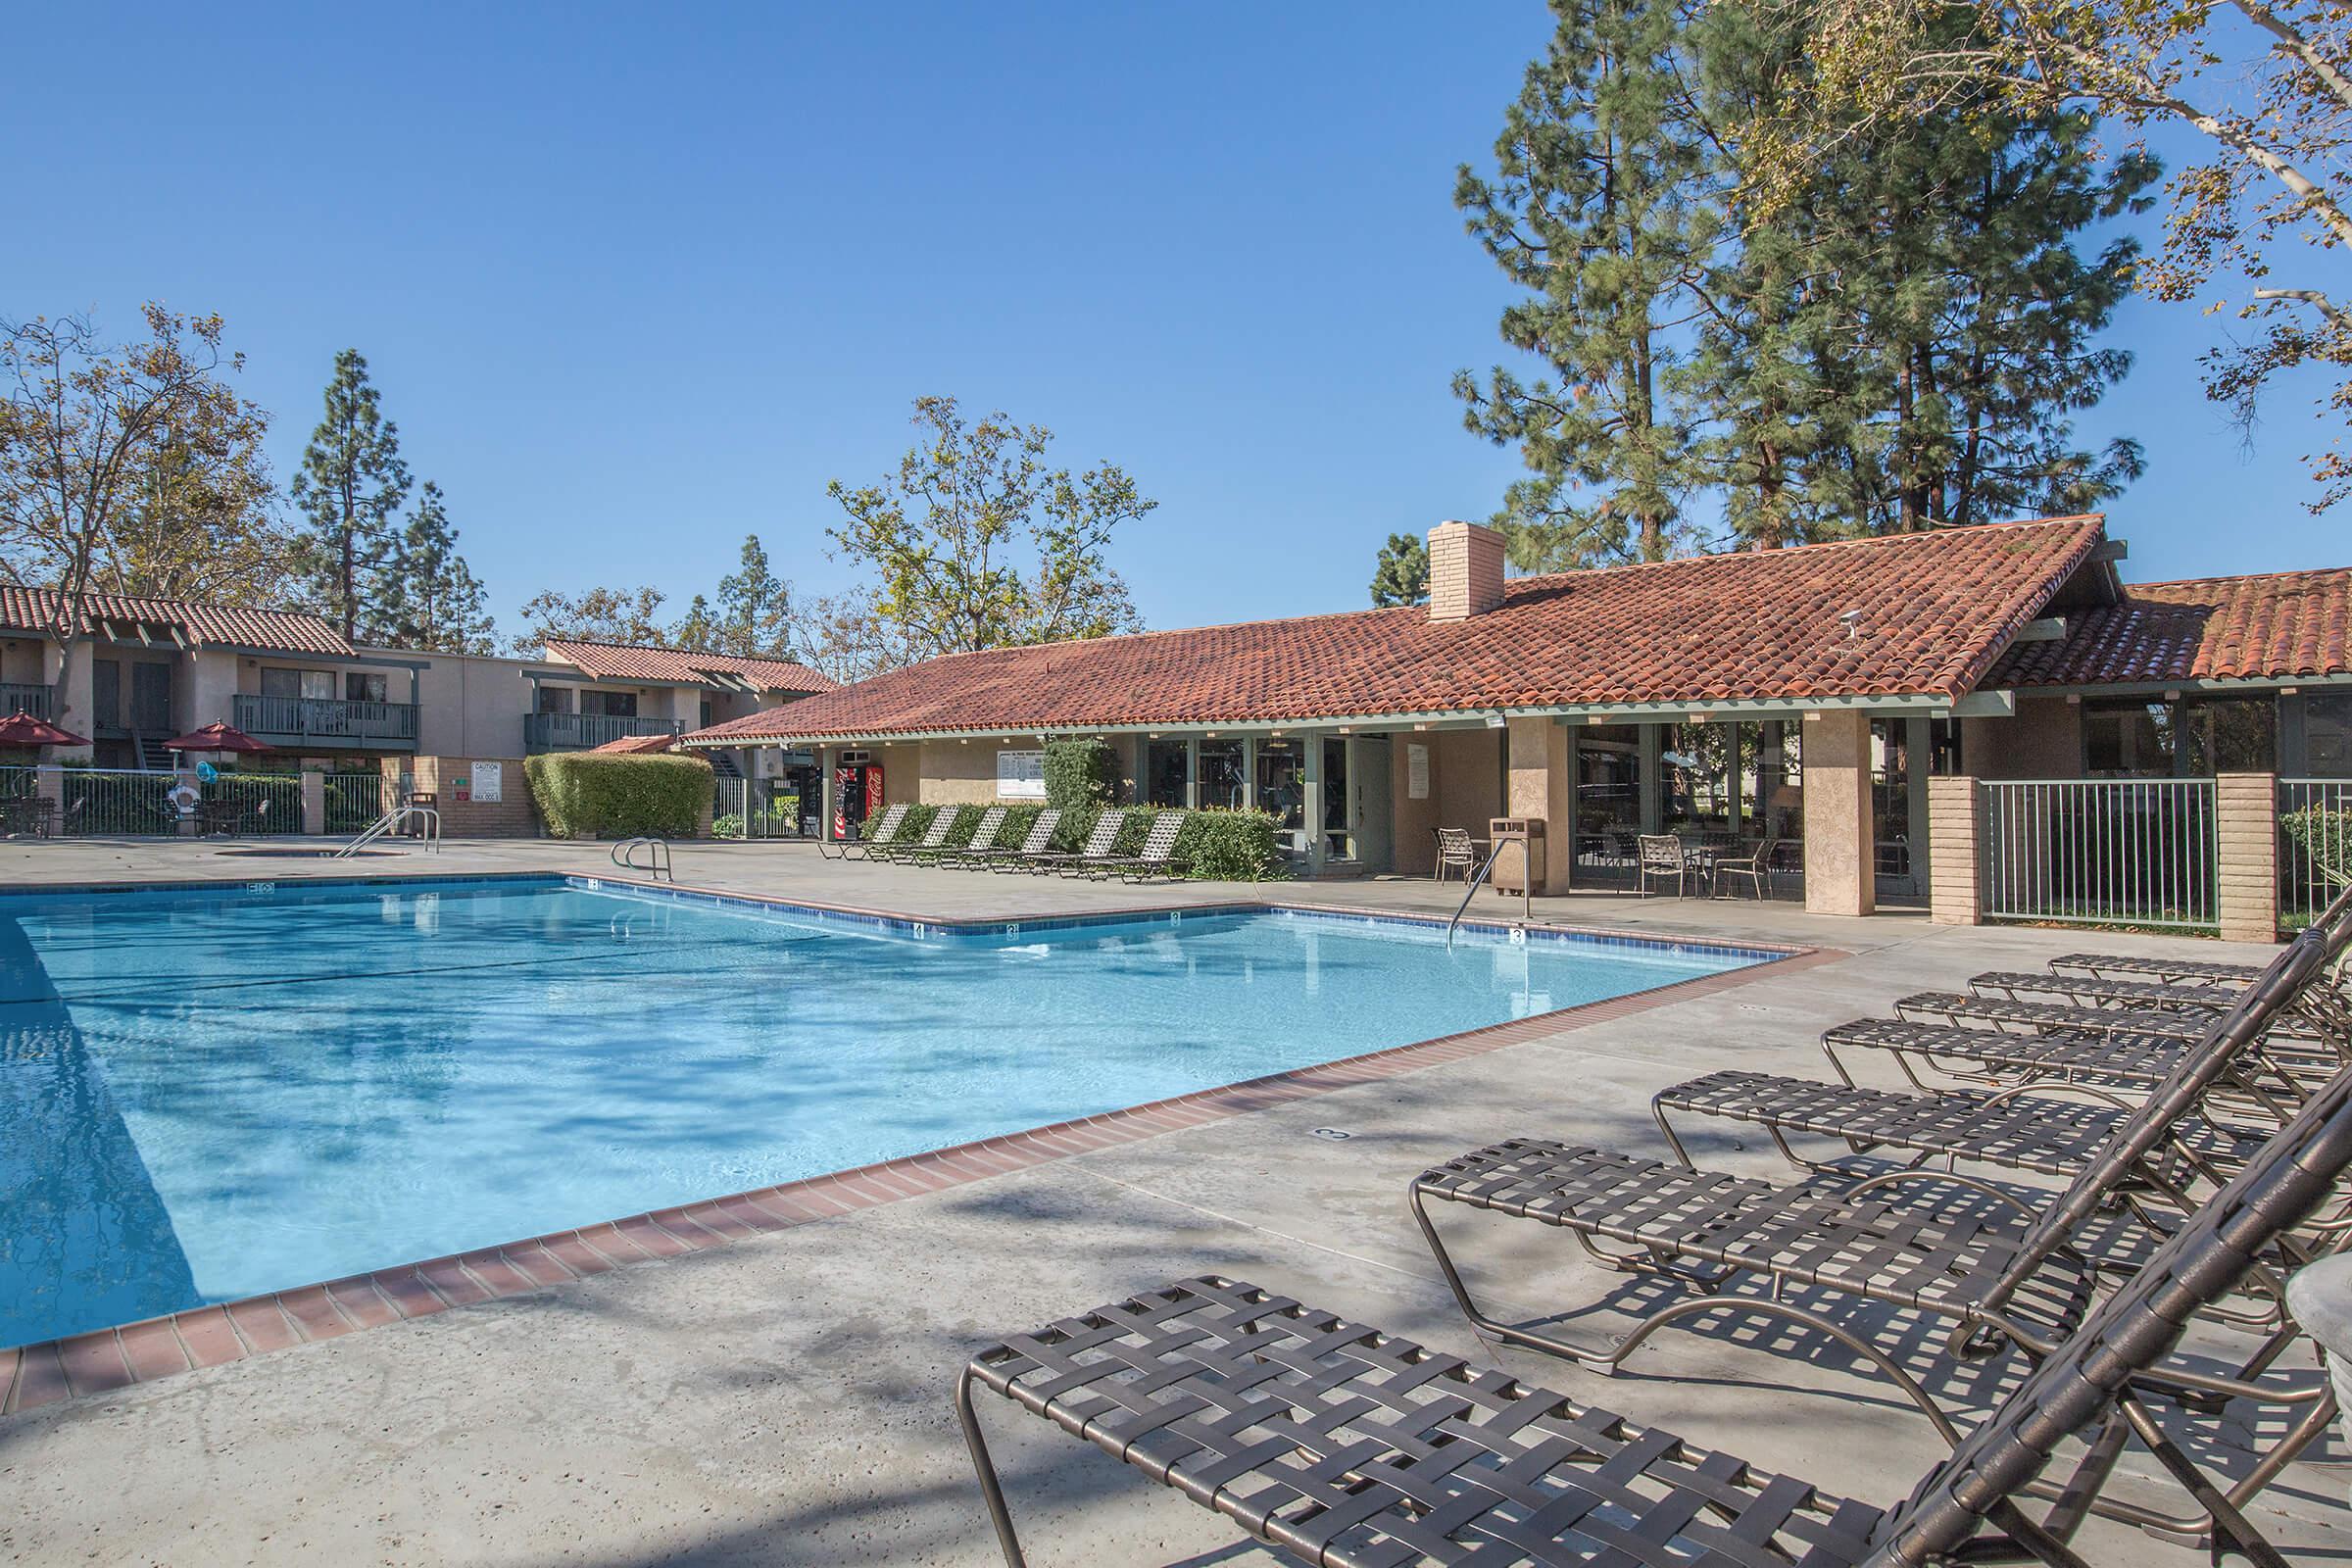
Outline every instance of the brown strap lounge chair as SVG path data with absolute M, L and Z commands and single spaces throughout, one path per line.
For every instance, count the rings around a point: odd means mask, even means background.
M 2215 1541 L 2269 1568 L 2286 1561 L 2148 1409 L 2151 1379 L 2194 1313 L 2236 1290 L 2284 1234 L 2321 1208 L 2352 1159 L 2352 1075 L 2319 1098 L 1964 1437 L 1928 1404 L 1929 1420 L 1956 1448 L 1896 1502 L 1857 1501 L 1547 1390 L 1234 1279 L 1189 1279 L 1063 1319 L 980 1351 L 957 1379 L 955 1402 L 1000 1548 L 1010 1568 L 1025 1562 L 977 1409 L 983 1392 L 1042 1418 L 1230 1519 L 1253 1538 L 1319 1568 L 1395 1568 L 1489 1561 L 1502 1565 L 1669 1564 L 1692 1568 L 1923 1568 L 1960 1562 L 2033 1561 L 2081 1568 L 2067 1544 L 2091 1510 L 2132 1438 L 2208 1508 Z M 2060 1442 L 2081 1433 L 2086 1444 L 2068 1475 L 2042 1483 Z M 1885 1352 L 1844 1338 L 1906 1394 L 1918 1387 Z M 2035 1497 L 2056 1499 L 2035 1518 L 2023 1505 Z

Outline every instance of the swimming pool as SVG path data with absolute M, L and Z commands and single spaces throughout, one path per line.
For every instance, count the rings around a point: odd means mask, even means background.
M 1465 929 L 1450 953 L 1433 925 L 1262 908 L 952 929 L 564 879 L 308 884 L 0 897 L 0 1347 L 581 1226 L 1080 1116 L 1719 972 L 1777 956 L 1769 952 Z

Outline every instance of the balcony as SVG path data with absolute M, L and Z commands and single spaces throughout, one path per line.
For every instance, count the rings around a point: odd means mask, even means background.
M 54 688 L 48 684 L 0 682 L 0 718 L 21 710 L 35 718 L 45 720 L 54 719 Z
M 525 754 L 589 749 L 627 737 L 675 734 L 677 726 L 667 720 L 589 713 L 528 713 L 524 715 Z
M 399 703 L 264 696 L 239 693 L 232 700 L 231 725 L 260 740 L 284 749 L 320 747 L 414 751 L 417 738 L 417 705 Z

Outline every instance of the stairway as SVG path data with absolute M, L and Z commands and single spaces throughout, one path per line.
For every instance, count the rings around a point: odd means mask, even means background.
M 173 770 L 177 764 L 177 757 L 164 745 L 164 738 L 140 734 L 133 736 L 138 767 L 151 770 Z
M 710 761 L 715 776 L 719 778 L 740 779 L 745 777 L 734 754 L 729 751 L 712 751 L 705 754 Z

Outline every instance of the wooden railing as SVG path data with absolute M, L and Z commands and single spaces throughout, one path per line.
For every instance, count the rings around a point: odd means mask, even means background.
M 54 689 L 50 684 L 0 682 L 0 717 L 4 717 L 21 710 L 36 719 L 51 720 L 54 716 Z
M 333 742 L 377 747 L 414 747 L 417 738 L 417 706 L 411 704 L 331 699 L 297 698 L 237 694 L 233 697 L 231 724 L 264 741 Z

